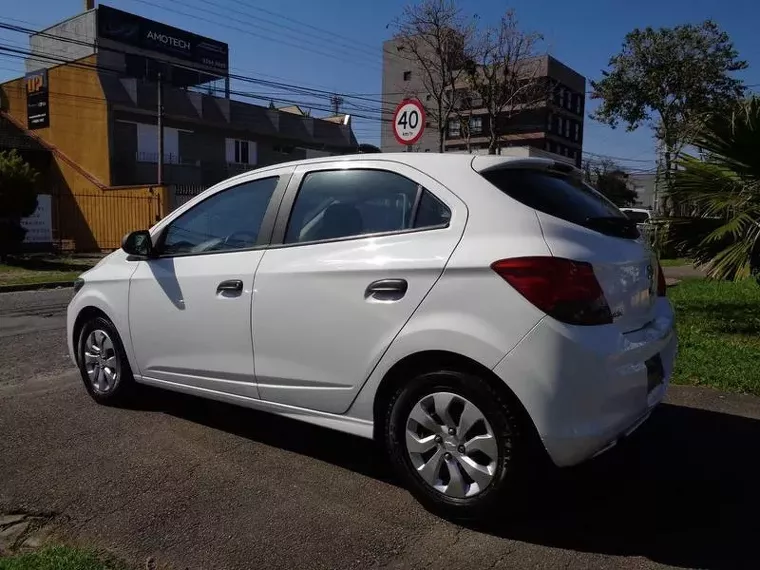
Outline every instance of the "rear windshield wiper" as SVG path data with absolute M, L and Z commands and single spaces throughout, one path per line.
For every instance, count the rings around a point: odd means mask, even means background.
M 608 235 L 612 235 L 619 237 L 634 239 L 638 238 L 640 234 L 635 221 L 623 216 L 600 216 L 596 217 L 586 217 L 583 224 L 587 227 Z

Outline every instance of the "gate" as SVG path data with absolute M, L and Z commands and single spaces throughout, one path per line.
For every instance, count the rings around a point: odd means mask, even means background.
M 171 210 L 173 210 L 184 204 L 207 189 L 207 186 L 195 185 L 171 185 L 169 189 L 170 197 L 170 204 Z

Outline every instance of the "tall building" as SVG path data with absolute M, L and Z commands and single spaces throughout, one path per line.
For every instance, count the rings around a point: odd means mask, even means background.
M 52 235 L 62 242 L 70 240 L 77 249 L 107 249 L 118 247 L 123 233 L 149 225 L 194 194 L 224 179 L 250 169 L 290 160 L 357 152 L 358 146 L 349 115 L 312 118 L 295 106 L 282 109 L 230 99 L 229 83 L 229 49 L 226 43 L 103 5 L 95 6 L 88 0 L 82 13 L 30 36 L 25 76 L 0 84 L 0 151 L 9 143 L 22 150 L 38 169 L 45 184 L 42 193 L 52 196 L 53 224 Z M 61 204 L 71 204 L 72 215 L 62 215 Z M 159 113 L 163 127 L 159 139 Z
M 508 119 L 500 118 L 505 122 L 500 143 L 501 147 L 526 146 L 558 155 L 580 167 L 582 154 L 586 82 L 584 77 L 550 55 L 536 57 L 531 64 L 537 66 L 532 74 L 549 86 L 546 99 L 536 104 L 526 106 Z M 432 104 L 432 98 L 424 87 L 423 78 L 424 71 L 403 52 L 403 48 L 394 39 L 383 43 L 382 99 L 385 119 L 381 128 L 381 148 L 386 152 L 405 150 L 394 138 L 391 120 L 394 107 L 406 97 L 416 97 L 425 105 Z M 471 152 L 484 153 L 488 149 L 487 114 L 475 94 L 471 94 L 473 112 L 469 124 Z M 446 125 L 444 151 L 464 151 L 467 145 L 462 132 L 460 120 L 450 117 Z M 425 132 L 413 150 L 424 152 L 436 152 L 438 148 L 438 128 L 429 117 Z

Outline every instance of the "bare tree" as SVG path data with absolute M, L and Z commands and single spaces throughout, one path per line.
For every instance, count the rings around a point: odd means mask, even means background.
M 543 75 L 537 49 L 544 36 L 538 33 L 521 31 L 514 10 L 508 10 L 496 27 L 488 27 L 480 33 L 472 48 L 472 56 L 467 67 L 467 80 L 471 88 L 482 100 L 482 104 L 485 109 L 485 129 L 489 139 L 488 153 L 495 154 L 500 145 L 501 139 L 512 118 L 521 112 L 547 100 L 551 88 Z
M 471 141 L 473 133 L 473 112 L 475 109 L 473 102 L 472 93 L 465 89 L 460 89 L 455 98 L 455 103 L 453 111 L 453 119 L 458 125 L 460 136 L 464 141 L 466 150 L 469 154 L 472 148 Z
M 411 62 L 414 71 L 419 72 L 423 86 L 430 98 L 426 105 L 426 112 L 438 130 L 438 151 L 443 152 L 448 119 L 456 105 L 457 92 L 456 86 L 464 76 L 467 50 L 473 34 L 474 26 L 466 23 L 459 8 L 453 0 L 423 0 L 420 2 L 406 7 L 402 15 L 393 23 L 396 30 L 394 38 L 397 43 L 399 56 Z

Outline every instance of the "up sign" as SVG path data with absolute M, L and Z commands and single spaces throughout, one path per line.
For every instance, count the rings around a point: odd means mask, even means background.
M 27 74 L 25 78 L 26 84 L 27 108 L 27 124 L 29 129 L 36 129 L 49 127 L 49 101 L 48 78 L 47 70 L 41 70 Z

